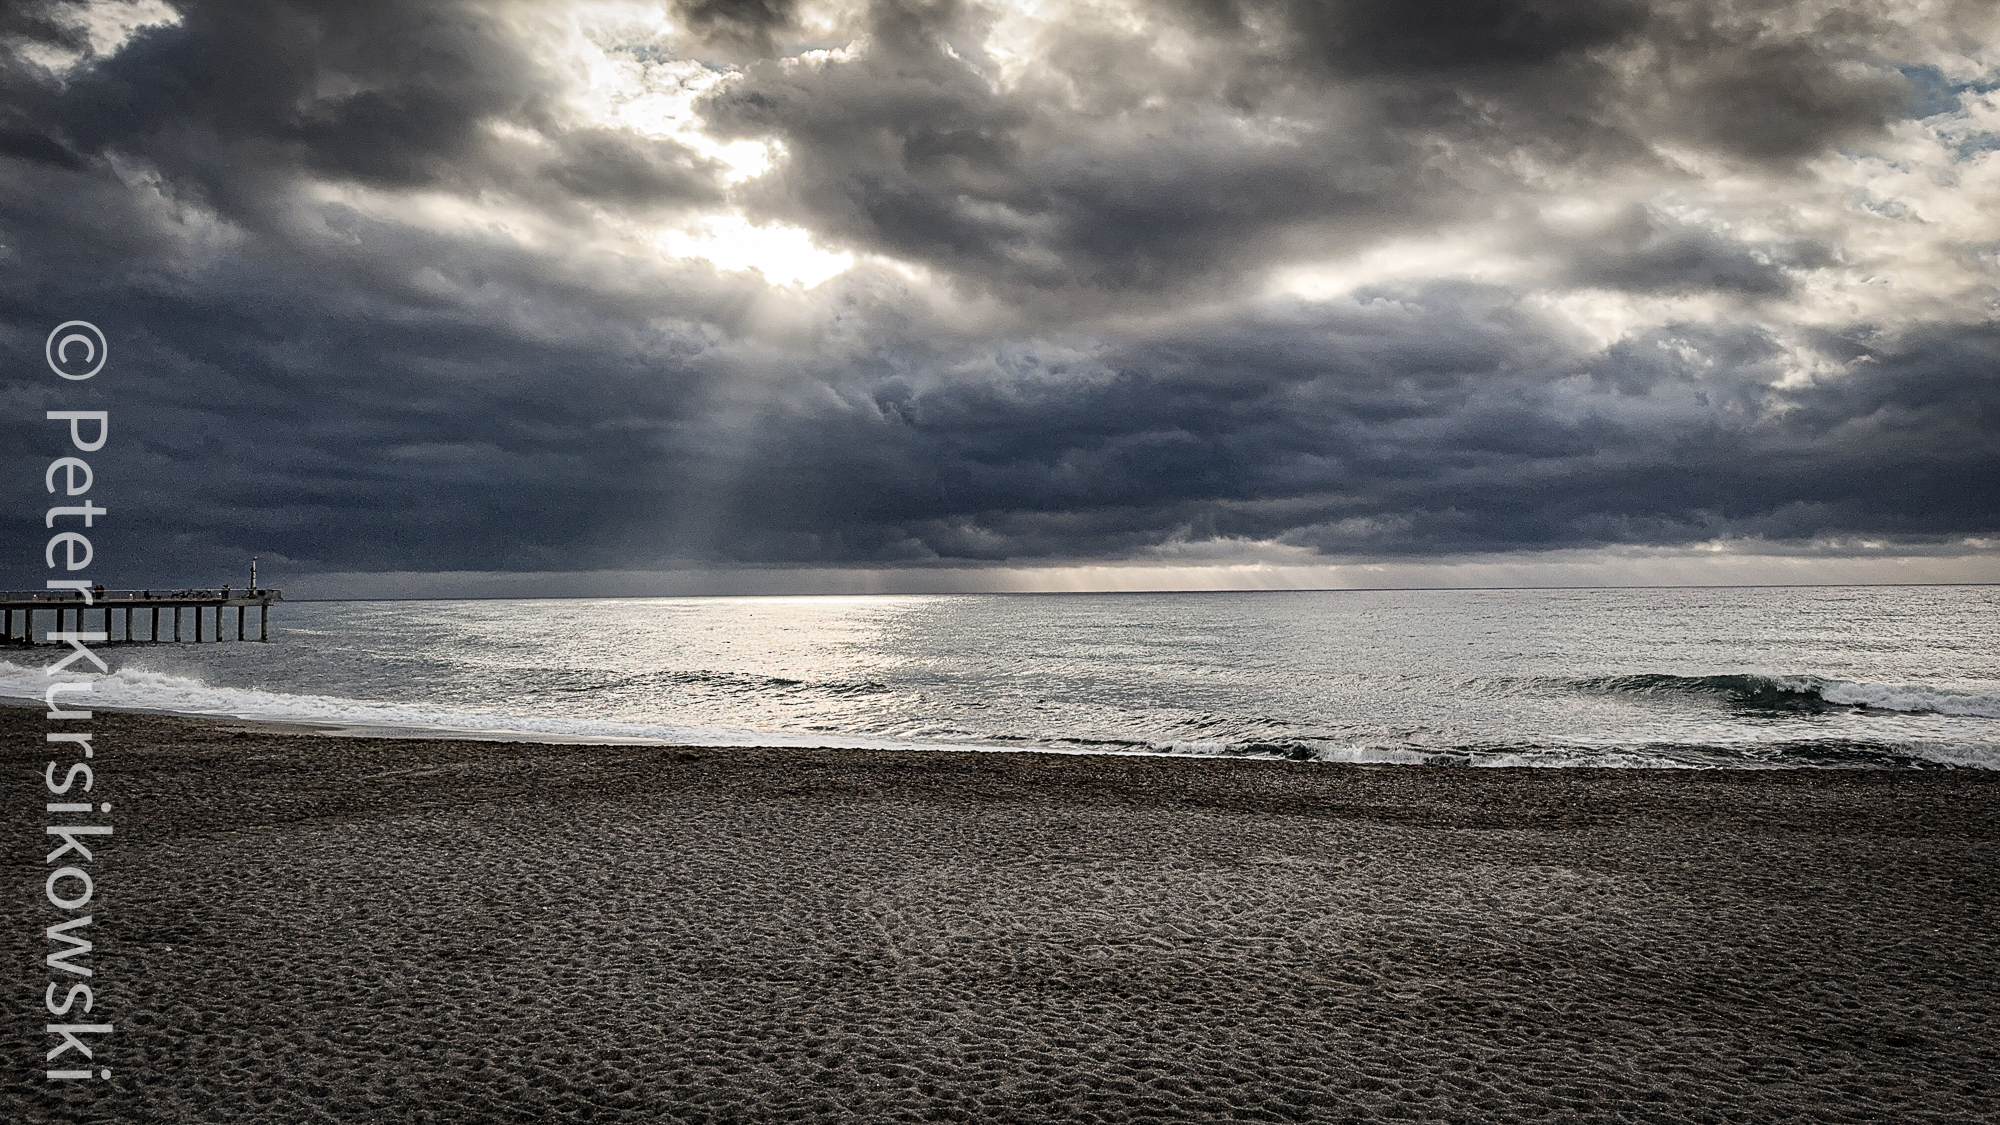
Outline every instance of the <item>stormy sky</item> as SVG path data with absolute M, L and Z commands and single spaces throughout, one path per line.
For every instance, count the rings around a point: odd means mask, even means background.
M 64 450 L 46 409 L 109 409 L 113 430 L 96 468 L 98 578 L 114 585 L 218 584 L 258 553 L 268 579 L 323 593 L 749 590 L 1119 585 L 1118 573 L 1179 585 L 1348 584 L 1459 574 L 1555 580 L 2000 580 L 2000 5 L 1980 0 L 1865 3 L 1738 0 L 1051 0 L 1032 2 L 686 0 L 676 3 L 187 2 L 0 7 L 0 463 L 10 586 L 41 586 L 45 465 Z M 71 318 L 100 325 L 112 349 L 103 375 L 66 383 L 41 360 L 48 330 Z

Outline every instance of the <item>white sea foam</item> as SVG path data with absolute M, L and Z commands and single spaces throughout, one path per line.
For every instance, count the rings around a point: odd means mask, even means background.
M 688 726 L 464 711 L 430 705 L 365 701 L 326 695 L 284 693 L 216 686 L 195 678 L 133 668 L 121 668 L 107 675 L 95 675 L 92 694 L 63 696 L 64 706 L 161 713 L 307 725 L 333 733 L 479 736 L 511 739 L 714 746 L 783 746 L 873 749 L 1017 750 L 1022 748 L 953 744 L 948 747 L 886 739 L 760 731 L 740 731 Z M 0 697 L 41 700 L 47 678 L 40 668 L 25 668 L 0 659 Z
M 1404 748 L 1365 746 L 1333 746 L 1317 749 L 1312 760 L 1323 763 L 1377 765 L 1426 765 L 1435 762 L 1437 755 Z
M 1476 764 L 1491 767 L 1535 768 L 1559 768 L 1580 767 L 1622 769 L 1683 769 L 1706 768 L 1696 763 L 1667 756 L 1604 748 L 1555 751 L 1507 752 L 1495 753 L 1483 758 Z
M 1909 756 L 1959 768 L 2000 769 L 2000 748 L 1989 744 L 1934 744 L 1919 743 L 1902 746 L 1901 751 Z
M 1705 754 L 1715 746 L 1691 747 L 1687 758 L 1659 746 L 1472 747 L 1342 744 L 1311 740 L 1289 755 L 1266 744 L 1200 740 L 1129 743 L 1115 748 L 1039 744 L 935 727 L 912 726 L 872 737 L 813 731 L 750 730 L 539 715 L 220 686 L 189 676 L 124 666 L 109 674 L 91 676 L 93 693 L 65 697 L 65 705 L 305 725 L 331 734 L 468 737 L 555 742 L 600 742 L 712 746 L 767 746 L 1077 754 L 1126 754 L 1226 758 L 1302 757 L 1321 763 L 1417 765 L 1448 764 L 1488 767 L 1708 768 L 1724 764 Z M 1816 692 L 1831 703 L 1900 712 L 1977 718 L 2000 717 L 2000 696 L 1914 685 L 1892 686 L 1830 681 L 1814 677 L 1769 677 L 1764 680 L 1788 691 Z M 1975 736 L 1970 742 L 1911 740 L 1881 747 L 1882 752 L 1964 768 L 2000 769 L 2000 747 Z M 0 696 L 39 702 L 48 680 L 42 670 L 0 659 Z M 1744 752 L 1729 762 L 1742 768 L 1779 768 L 1796 763 L 1781 755 L 1765 758 Z M 1736 749 L 1752 751 L 1761 740 L 1746 737 Z
M 1921 685 L 1890 685 L 1802 679 L 1797 682 L 1799 691 L 1815 687 L 1821 698 L 1830 703 L 1913 713 L 1932 713 L 1951 716 L 2000 718 L 2000 695 L 1960 691 Z M 1778 681 L 1790 688 L 1794 682 L 1788 678 L 1782 678 Z

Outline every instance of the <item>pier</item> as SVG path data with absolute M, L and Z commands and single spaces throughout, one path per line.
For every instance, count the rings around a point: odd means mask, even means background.
M 196 643 L 225 641 L 228 637 L 226 610 L 234 608 L 234 640 L 268 642 L 270 606 L 282 598 L 281 590 L 254 588 L 235 591 L 225 587 L 220 589 L 144 590 L 104 590 L 0 591 L 0 636 L 7 644 L 30 645 L 41 643 L 35 636 L 37 621 L 52 622 L 43 632 L 102 632 L 105 643 Z M 247 620 L 250 607 L 259 609 L 254 625 Z

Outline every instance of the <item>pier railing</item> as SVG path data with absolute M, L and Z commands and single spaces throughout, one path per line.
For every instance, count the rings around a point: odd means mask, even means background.
M 264 588 L 236 589 L 226 587 L 209 589 L 0 591 L 0 636 L 8 644 L 41 644 L 35 635 L 36 618 L 43 613 L 51 614 L 55 624 L 49 632 L 101 632 L 105 642 L 154 643 L 225 639 L 224 609 L 235 608 L 235 640 L 268 641 L 269 606 L 283 598 L 281 590 Z M 258 607 L 255 638 L 248 637 L 247 609 Z M 162 635 L 162 611 L 171 611 L 171 637 Z M 137 611 L 147 611 L 145 636 L 139 635 Z M 191 638 L 184 628 L 184 614 L 192 615 Z M 213 633 L 204 627 L 212 609 Z M 122 614 L 122 636 L 115 627 Z
M 254 605 L 281 600 L 281 591 L 273 589 L 237 589 L 224 587 L 219 589 L 99 590 L 91 592 L 87 598 L 83 592 L 73 590 L 19 591 L 0 591 L 0 605 L 13 606 L 28 602 L 38 606 L 54 603 L 73 605 L 77 603 L 134 602 L 142 604 L 237 604 Z

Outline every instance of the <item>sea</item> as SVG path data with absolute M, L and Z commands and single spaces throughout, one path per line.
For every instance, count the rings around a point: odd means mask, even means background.
M 312 724 L 330 732 L 741 746 L 907 747 L 940 751 L 1019 750 L 1438 766 L 2000 769 L 2000 586 L 1532 589 L 295 602 L 273 608 L 271 643 L 112 645 L 94 691 L 95 707 Z M 47 653 L 0 653 L 0 696 L 40 698 Z

